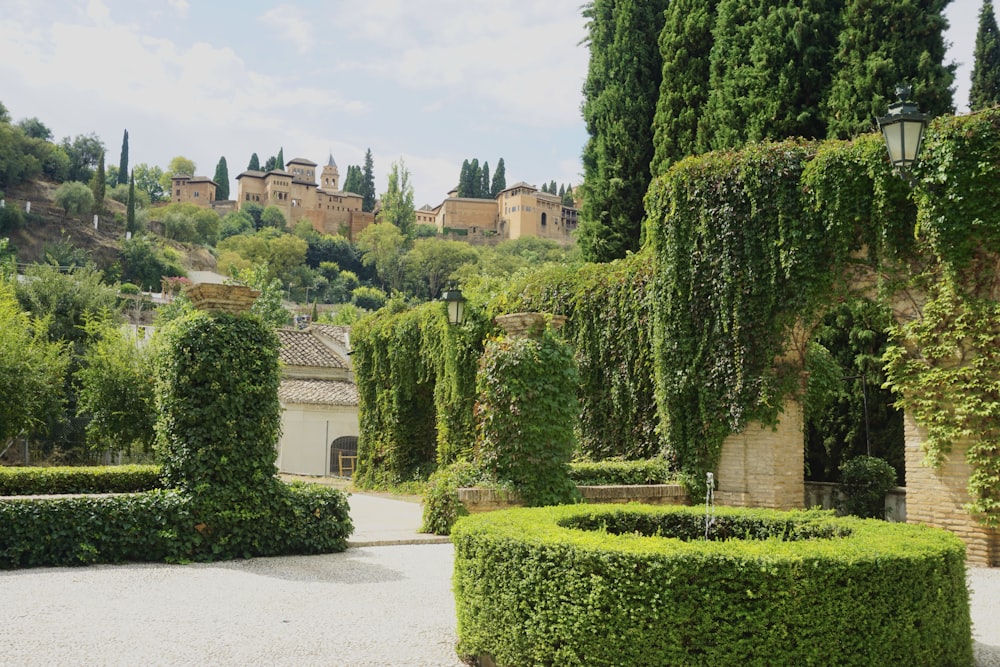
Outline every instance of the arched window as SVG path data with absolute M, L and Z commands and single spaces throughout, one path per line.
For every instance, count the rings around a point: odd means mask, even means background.
M 542 212 L 541 217 L 541 224 L 542 226 L 546 226 L 547 222 L 547 214 L 544 212 Z
M 342 476 L 352 476 L 356 465 L 357 456 L 358 436 L 342 436 L 333 440 L 331 444 L 330 469 L 330 473 Z

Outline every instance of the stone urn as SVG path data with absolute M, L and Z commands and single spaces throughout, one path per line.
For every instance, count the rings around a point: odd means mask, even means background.
M 184 288 L 184 293 L 191 301 L 197 310 L 237 314 L 248 311 L 261 292 L 242 285 L 232 285 L 208 283 L 199 283 Z
M 515 337 L 540 338 L 545 329 L 546 323 L 550 323 L 552 329 L 557 330 L 565 324 L 566 317 L 562 315 L 551 315 L 546 313 L 532 312 L 522 312 L 496 316 L 495 321 L 508 335 Z

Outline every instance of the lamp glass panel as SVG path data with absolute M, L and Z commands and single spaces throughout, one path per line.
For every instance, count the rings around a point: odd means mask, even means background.
M 891 163 L 895 165 L 899 165 L 903 159 L 904 138 L 903 127 L 904 123 L 898 122 L 883 124 L 882 129 L 886 144 L 889 154 Z
M 902 126 L 901 133 L 903 137 L 903 146 L 904 150 L 903 159 L 905 164 L 909 165 L 915 162 L 923 128 L 923 121 L 905 121 L 897 125 Z

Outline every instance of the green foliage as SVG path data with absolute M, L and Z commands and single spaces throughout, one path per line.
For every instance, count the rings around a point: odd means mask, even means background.
M 1000 34 L 994 12 L 992 0 L 984 0 L 980 12 L 975 46 L 974 61 L 969 99 L 969 107 L 973 112 L 1000 104 Z
M 582 186 L 583 200 L 577 239 L 585 258 L 591 261 L 607 261 L 625 256 L 627 252 L 639 250 L 644 195 L 650 182 L 649 169 L 653 155 L 653 125 L 663 65 L 657 43 L 665 18 L 666 0 L 651 2 L 612 0 L 595 0 L 585 6 L 584 15 L 588 20 L 589 65 L 582 110 L 589 137 L 583 152 L 584 181 Z
M 885 496 L 896 484 L 896 472 L 890 464 L 883 459 L 871 456 L 862 455 L 845 461 L 840 468 L 841 476 L 841 490 L 844 496 L 840 509 L 846 513 L 864 518 L 886 519 Z
M 65 211 L 66 215 L 82 216 L 88 213 L 93 209 L 95 202 L 93 191 L 85 184 L 77 181 L 70 181 L 62 184 L 58 187 L 53 196 L 53 201 Z
M 359 308 L 370 311 L 374 311 L 378 310 L 384 306 L 388 297 L 383 291 L 373 287 L 363 286 L 359 286 L 351 291 L 351 304 Z
M 19 229 L 23 227 L 25 223 L 25 216 L 23 212 L 19 207 L 11 205 L 6 205 L 0 209 L 0 234 L 5 234 Z
M 93 206 L 92 211 L 94 214 L 103 212 L 106 189 L 105 154 L 102 150 L 100 155 L 97 167 L 90 182 L 90 187 L 93 194 Z
M 584 486 L 619 485 L 647 485 L 668 483 L 674 477 L 669 465 L 665 460 L 657 458 L 637 460 L 607 460 L 595 462 L 574 462 L 569 465 L 569 477 L 575 484 Z
M 161 467 L 154 465 L 123 465 L 94 467 L 79 466 L 69 467 L 0 467 L 0 496 L 28 495 L 79 494 L 131 493 L 161 488 Z
M 962 541 L 946 531 L 922 526 L 833 517 L 825 513 L 718 509 L 712 539 L 706 540 L 703 508 L 589 505 L 490 512 L 460 519 L 451 531 L 455 550 L 455 591 L 460 655 L 469 658 L 486 655 L 501 665 L 804 665 L 808 664 L 962 666 L 973 664 L 971 626 Z
M 96 134 L 92 133 L 88 135 L 77 135 L 71 142 L 68 136 L 62 140 L 61 145 L 62 150 L 68 157 L 69 164 L 65 180 L 85 183 L 89 182 L 105 148 L 100 138 Z
M 476 378 L 476 459 L 497 479 L 512 482 L 526 503 L 535 506 L 572 502 L 579 496 L 568 475 L 568 466 L 575 449 L 574 429 L 578 413 L 577 388 L 578 384 L 577 369 L 571 348 L 556 337 L 550 327 L 539 337 L 507 337 L 487 341 Z
M 423 512 L 421 532 L 439 535 L 448 535 L 456 520 L 463 516 L 467 516 L 468 512 L 459 500 L 457 489 L 466 487 L 497 488 L 502 486 L 482 467 L 467 461 L 459 461 L 439 468 L 429 478 L 423 497 Z
M 128 181 L 130 173 L 128 168 L 129 160 L 129 155 L 128 132 L 126 128 L 123 133 L 123 137 L 116 181 L 116 185 L 125 185 Z
M 132 239 L 122 241 L 121 246 L 120 259 L 122 270 L 121 280 L 132 282 L 147 291 L 158 291 L 164 277 L 186 275 L 178 258 L 170 253 L 150 236 L 133 236 Z
M 215 199 L 218 201 L 225 201 L 229 199 L 230 189 L 230 182 L 227 162 L 225 156 L 221 156 L 218 162 L 213 180 L 216 182 L 217 186 Z
M 387 188 L 381 197 L 381 207 L 378 219 L 383 223 L 390 223 L 396 226 L 404 238 L 408 241 L 413 239 L 413 228 L 416 222 L 413 187 L 410 181 L 410 171 L 406 169 L 404 161 L 401 157 L 398 162 L 392 163 L 388 177 Z
M 373 212 L 375 207 L 376 199 L 376 194 L 374 176 L 373 156 L 369 147 L 366 151 L 363 168 L 361 186 L 357 194 L 361 194 L 363 198 L 362 205 L 363 212 Z

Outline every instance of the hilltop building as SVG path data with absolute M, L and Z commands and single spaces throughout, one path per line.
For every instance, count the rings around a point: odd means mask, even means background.
M 211 207 L 215 200 L 218 183 L 208 177 L 200 176 L 174 175 L 172 179 L 171 201 L 175 203 L 189 202 L 206 207 Z

